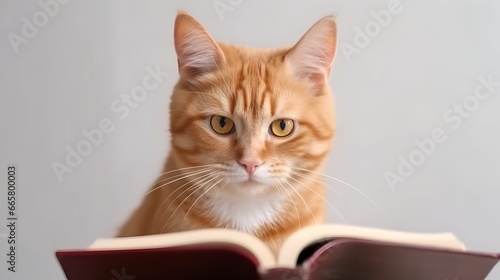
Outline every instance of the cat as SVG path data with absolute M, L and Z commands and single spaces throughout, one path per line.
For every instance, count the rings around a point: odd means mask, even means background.
M 328 82 L 337 46 L 336 21 L 332 16 L 324 17 L 312 26 L 293 47 L 274 49 L 258 49 L 217 43 L 197 20 L 185 12 L 179 12 L 175 20 L 174 39 L 180 77 L 173 90 L 170 106 L 171 149 L 162 173 L 144 197 L 142 202 L 118 231 L 118 237 L 166 233 L 205 228 L 229 228 L 252 234 L 264 241 L 276 255 L 285 238 L 298 229 L 324 220 L 325 187 L 322 179 L 316 176 L 322 169 L 331 147 L 335 133 L 334 104 Z

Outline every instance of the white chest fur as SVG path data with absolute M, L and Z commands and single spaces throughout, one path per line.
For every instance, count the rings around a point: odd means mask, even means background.
M 282 198 L 274 196 L 255 196 L 251 195 L 222 193 L 216 195 L 210 199 L 210 206 L 211 213 L 219 223 L 229 224 L 231 228 L 245 232 L 252 233 L 265 224 L 273 222 L 279 219 L 284 207 L 283 206 L 284 202 Z

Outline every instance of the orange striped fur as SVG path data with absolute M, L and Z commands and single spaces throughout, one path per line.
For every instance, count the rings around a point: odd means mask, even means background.
M 284 239 L 299 228 L 324 221 L 324 183 L 314 172 L 321 172 L 331 146 L 335 131 L 333 101 L 327 82 L 336 48 L 336 25 L 332 16 L 321 19 L 291 48 L 264 50 L 216 43 L 201 25 L 187 13 L 178 13 L 175 25 L 175 43 L 179 64 L 180 78 L 173 91 L 170 107 L 171 150 L 161 175 L 145 196 L 142 202 L 119 230 L 118 236 L 145 235 L 206 228 L 231 228 L 247 232 L 261 238 L 276 253 Z M 217 134 L 210 122 L 212 116 L 223 116 L 225 121 L 232 120 L 234 129 L 226 135 Z M 293 131 L 286 138 L 273 135 L 271 124 L 282 119 L 293 121 Z M 280 121 L 278 130 L 283 129 Z

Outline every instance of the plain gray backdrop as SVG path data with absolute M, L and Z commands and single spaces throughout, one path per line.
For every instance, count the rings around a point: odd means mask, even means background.
M 500 1 L 443 0 L 289 1 L 214 0 L 204 1 L 68 1 L 64 4 L 48 0 L 35 1 L 0 1 L 0 173 L 1 191 L 0 212 L 4 225 L 7 215 L 7 165 L 17 166 L 17 273 L 7 272 L 7 227 L 0 226 L 0 279 L 65 279 L 54 255 L 55 250 L 86 247 L 96 238 L 113 236 L 117 228 L 137 205 L 160 171 L 169 149 L 168 104 L 172 88 L 178 77 L 173 40 L 173 24 L 177 9 L 183 9 L 192 14 L 221 42 L 268 48 L 294 44 L 311 25 L 322 17 L 331 14 L 337 16 L 339 45 L 330 81 L 336 100 L 337 134 L 325 173 L 345 182 L 327 179 L 333 190 L 329 190 L 327 198 L 343 217 L 328 207 L 328 222 L 420 232 L 452 231 L 473 251 L 500 252 L 500 148 Z M 137 91 L 150 67 L 168 73 L 168 77 L 160 77 L 157 88 L 148 91 L 129 113 L 118 113 L 111 106 L 123 106 L 122 97 Z M 114 128 L 89 149 L 83 131 L 97 130 L 103 120 Z M 89 154 L 68 166 L 66 159 L 70 148 Z M 67 166 L 66 172 L 58 177 L 53 166 Z M 499 269 L 488 279 L 500 279 Z

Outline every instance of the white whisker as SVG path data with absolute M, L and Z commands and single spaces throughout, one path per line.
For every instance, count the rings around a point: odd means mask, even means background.
M 344 223 L 346 223 L 345 219 L 344 218 L 336 208 L 321 195 L 317 193 L 317 192 L 310 188 L 306 185 L 292 177 L 288 177 L 291 179 L 295 181 L 303 186 L 315 194 L 331 207 L 339 216 Z
M 290 194 L 286 189 L 281 183 L 279 180 L 275 179 L 273 179 L 273 185 L 275 184 L 281 189 L 285 191 L 293 205 L 296 213 L 296 216 L 298 220 L 299 224 L 299 228 L 301 228 L 301 221 L 299 213 L 298 208 L 294 200 Z
M 181 196 L 188 191 L 199 188 L 198 184 L 203 184 L 212 178 L 211 174 L 207 174 L 198 179 L 197 182 L 193 182 L 193 184 L 184 190 L 175 197 L 165 209 L 160 218 L 160 220 L 163 219 L 164 216 L 167 211 L 174 202 Z M 171 193 L 169 196 L 170 197 Z M 166 201 L 168 198 L 167 196 L 167 198 Z
M 181 168 L 170 170 L 159 175 L 159 177 L 164 176 L 162 175 L 168 174 L 174 172 L 185 170 L 196 169 L 196 168 L 209 167 L 214 167 L 219 166 L 216 164 L 208 164 L 204 165 L 194 166 Z
M 159 186 L 152 189 L 144 194 L 144 196 L 146 196 L 155 191 L 170 184 L 187 178 L 193 176 L 211 171 L 213 169 L 208 168 L 200 171 L 195 171 L 189 172 L 185 174 L 181 175 L 181 177 L 179 178 L 177 178 L 167 183 L 164 183 Z M 160 181 L 153 185 L 154 186 L 161 182 L 173 178 L 170 178 L 170 177 Z
M 209 191 L 219 183 L 225 179 L 221 179 L 219 180 L 213 184 L 202 193 L 192 204 L 186 213 L 184 217 L 184 219 L 181 225 L 181 229 L 182 229 L 187 217 L 189 214 L 189 213 L 196 203 Z M 219 176 L 215 177 L 216 178 Z
M 164 199 L 162 203 L 158 208 L 153 217 L 155 217 L 158 213 L 161 208 L 168 199 L 176 192 L 181 189 L 186 185 L 192 182 L 197 181 L 201 182 L 210 177 L 210 174 L 206 174 L 199 177 L 189 180 L 174 190 Z M 178 195 L 181 195 L 185 192 L 183 192 Z M 188 187 L 188 189 L 186 190 L 188 190 L 192 187 Z M 172 200 L 175 201 L 175 200 L 176 199 Z M 165 208 L 168 209 L 168 208 L 169 207 Z M 161 219 L 163 216 L 160 218 Z M 177 200 L 177 197 L 176 198 Z
M 224 182 L 223 186 L 218 189 L 216 194 L 215 197 L 216 198 L 218 198 L 220 191 L 224 189 L 226 187 L 227 183 L 228 182 Z
M 180 203 L 178 205 L 174 210 L 168 219 L 165 223 L 160 232 L 163 232 L 164 229 L 173 216 L 184 202 L 188 199 L 195 193 L 202 188 L 208 183 L 217 178 L 218 177 L 214 177 L 209 180 L 205 182 L 201 185 L 196 187 L 196 189 L 192 192 Z
M 296 172 L 291 171 L 290 174 L 309 180 L 320 183 L 329 189 L 333 191 L 341 196 L 346 199 L 348 199 L 346 195 L 337 190 L 332 186 L 326 183 L 322 180 L 311 177 L 307 177 L 300 174 Z
M 295 169 L 312 173 L 323 176 L 330 179 L 337 181 L 344 184 L 345 185 L 350 187 L 355 190 L 361 194 L 366 198 L 373 204 L 378 207 L 378 205 L 367 195 L 364 192 L 350 184 L 344 181 L 334 177 L 318 172 L 306 169 L 299 168 L 295 168 Z
M 309 206 L 302 197 L 297 191 L 288 181 L 284 181 L 284 183 L 285 183 L 290 186 L 290 187 L 298 196 L 301 200 L 303 204 L 308 210 L 308 211 L 313 218 L 316 224 L 318 223 L 318 222 L 312 211 Z

